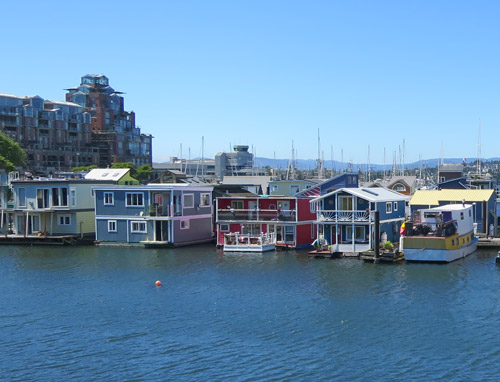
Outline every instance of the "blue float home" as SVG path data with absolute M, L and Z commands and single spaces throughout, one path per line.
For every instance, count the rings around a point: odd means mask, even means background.
M 318 238 L 324 239 L 330 246 L 331 253 L 360 253 L 374 248 L 375 238 L 375 211 L 379 212 L 380 229 L 381 237 L 386 237 L 388 241 L 395 242 L 399 241 L 399 229 L 405 218 L 405 204 L 408 197 L 397 192 L 382 188 L 341 188 L 311 200 L 311 209 L 315 209 L 317 216 L 316 221 L 318 232 Z
M 94 187 L 95 205 L 96 243 L 102 245 L 131 245 L 160 246 L 178 246 L 213 241 L 212 202 L 212 195 L 213 187 L 197 186 L 190 186 L 186 184 L 149 184 L 134 186 L 116 186 Z

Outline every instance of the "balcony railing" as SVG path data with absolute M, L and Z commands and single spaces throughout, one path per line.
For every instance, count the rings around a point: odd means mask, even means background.
M 217 221 L 296 221 L 296 210 L 278 210 L 248 209 L 219 209 L 217 212 Z
M 363 210 L 319 210 L 317 214 L 318 214 L 318 221 L 345 222 L 370 222 L 370 215 L 369 211 Z
M 162 205 L 155 204 L 151 204 L 147 209 L 148 213 L 148 216 L 167 217 L 171 217 L 175 215 L 171 214 L 172 210 L 171 206 L 169 205 L 162 206 Z

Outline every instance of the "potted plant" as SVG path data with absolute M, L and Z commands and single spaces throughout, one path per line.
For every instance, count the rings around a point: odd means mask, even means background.
M 390 241 L 386 241 L 383 245 L 384 252 L 385 251 L 389 252 L 393 251 L 394 247 L 394 246 Z

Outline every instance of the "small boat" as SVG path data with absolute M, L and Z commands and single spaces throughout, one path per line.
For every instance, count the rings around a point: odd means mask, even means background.
M 229 233 L 224 235 L 224 240 L 223 251 L 228 252 L 262 252 L 274 250 L 276 249 L 275 241 L 275 237 L 274 233 L 262 233 L 257 235 L 247 234 L 241 234 L 237 232 L 235 233 Z
M 403 250 L 405 260 L 410 261 L 441 262 L 450 262 L 467 256 L 476 250 L 478 239 L 474 235 L 473 212 L 473 206 L 463 203 L 461 204 L 450 204 L 433 208 L 423 209 L 414 212 L 411 220 L 406 222 L 404 227 Z

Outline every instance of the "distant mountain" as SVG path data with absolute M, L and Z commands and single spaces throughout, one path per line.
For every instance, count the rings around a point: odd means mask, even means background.
M 273 159 L 258 157 L 255 158 L 255 163 L 257 167 L 263 167 L 268 166 L 272 168 L 277 168 L 286 169 L 291 161 L 286 159 Z M 349 169 L 351 166 L 353 171 L 366 171 L 367 167 L 366 163 L 352 163 L 333 161 L 333 167 L 339 171 Z M 410 169 L 418 168 L 421 166 L 424 168 L 436 168 L 441 159 L 436 158 L 414 162 L 405 164 L 405 168 Z M 295 161 L 297 169 L 304 170 L 312 170 L 317 168 L 317 161 L 312 159 L 297 159 Z M 389 163 L 384 166 L 379 164 L 370 164 L 371 170 L 380 171 L 392 169 L 392 163 Z M 463 158 L 445 158 L 443 163 L 462 163 Z M 325 159 L 324 164 L 325 169 L 332 169 L 332 161 Z M 484 159 L 483 157 L 482 161 L 487 162 L 500 160 L 500 158 L 494 158 Z M 475 162 L 475 159 L 468 159 L 467 163 Z

